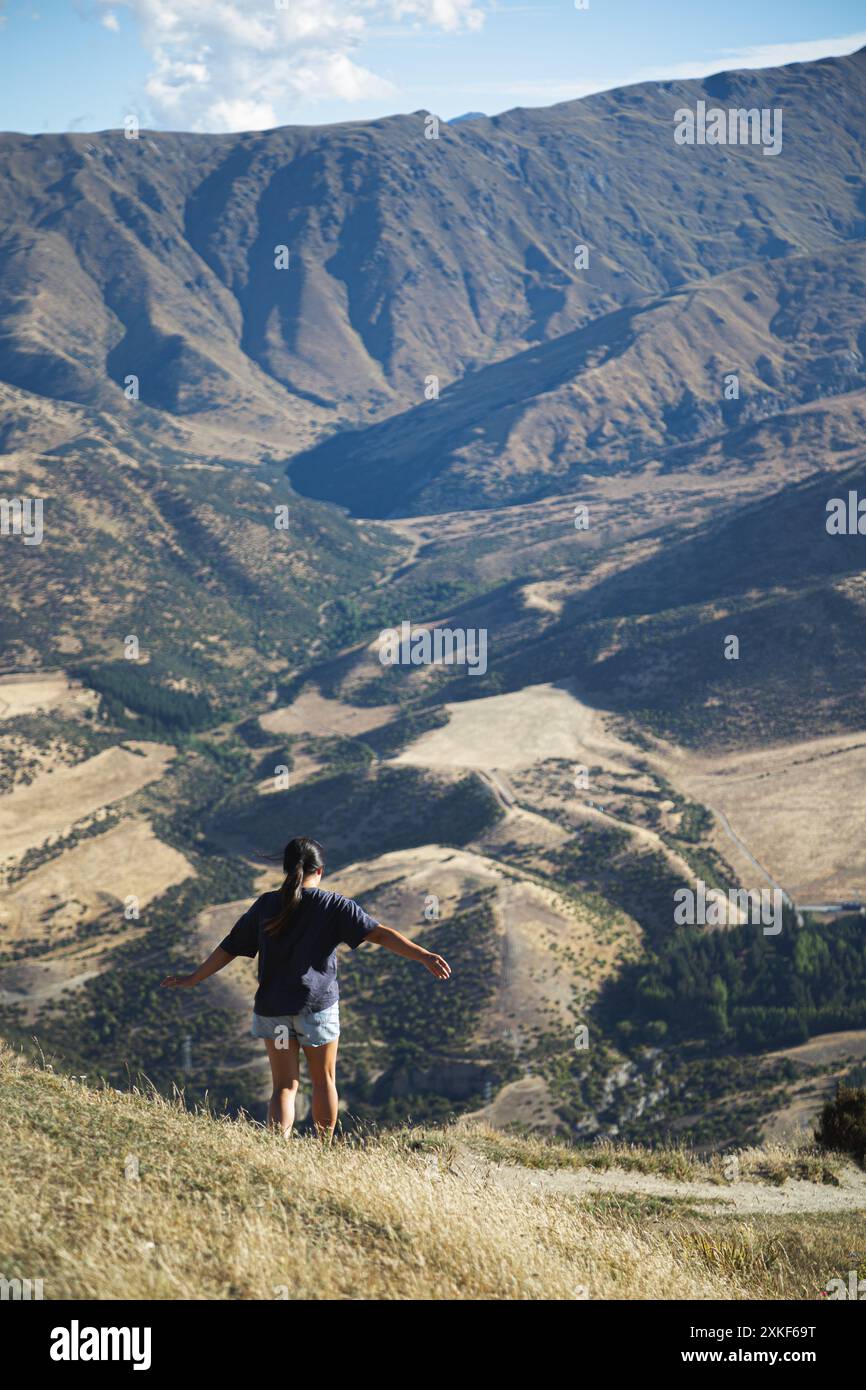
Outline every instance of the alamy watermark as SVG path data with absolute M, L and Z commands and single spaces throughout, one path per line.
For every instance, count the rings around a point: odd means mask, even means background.
M 382 631 L 379 636 L 379 660 L 382 665 L 466 665 L 469 674 L 484 675 L 487 669 L 487 628 L 419 628 L 413 631 L 410 621 L 403 621 L 399 630 L 395 628 Z
M 718 890 L 709 889 L 703 880 L 696 879 L 696 889 L 682 888 L 674 892 L 674 924 L 679 925 L 706 925 L 713 926 L 750 924 L 763 926 L 763 935 L 771 936 L 778 935 L 782 927 L 784 895 L 780 889 L 747 890 L 730 888 L 726 894 Z
M 679 145 L 761 145 L 764 156 L 776 156 L 782 151 L 783 108 L 708 108 L 705 101 L 699 99 L 694 110 L 680 107 L 674 114 L 674 142 Z
M 0 498 L 0 536 L 21 535 L 25 545 L 40 545 L 43 538 L 43 498 Z
M 152 1329 L 148 1327 L 112 1326 L 83 1326 L 74 1318 L 69 1327 L 57 1326 L 52 1330 L 49 1354 L 52 1361 L 118 1361 L 131 1362 L 135 1371 L 149 1369 L 151 1364 Z
M 832 498 L 826 504 L 827 515 L 825 524 L 827 533 L 831 535 L 866 535 L 866 498 L 860 498 L 856 490 L 848 490 L 847 498 Z
M 44 1299 L 44 1278 L 28 1279 L 0 1277 L 0 1301 L 40 1301 Z

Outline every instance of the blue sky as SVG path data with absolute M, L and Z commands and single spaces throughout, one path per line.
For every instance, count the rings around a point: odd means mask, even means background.
M 866 11 L 861 0 L 715 0 L 577 0 L 506 0 L 0 0 L 0 129 L 32 132 L 101 129 L 119 126 L 129 114 L 152 128 L 224 131 L 364 118 L 425 108 L 448 118 L 472 109 L 492 114 L 518 105 L 538 106 L 645 79 L 697 76 L 731 66 L 764 66 L 849 52 L 866 44 Z

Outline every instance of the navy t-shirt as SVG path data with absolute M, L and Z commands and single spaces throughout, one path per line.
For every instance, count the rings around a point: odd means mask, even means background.
M 281 897 L 278 891 L 265 893 L 245 912 L 219 945 L 232 956 L 259 957 L 258 970 L 259 985 L 254 1002 L 254 1012 L 264 1016 L 294 1015 L 307 1008 L 317 1012 L 338 1001 L 336 949 L 341 942 L 355 949 L 378 924 L 353 901 L 337 893 L 306 887 L 302 892 L 302 899 L 289 923 L 279 935 L 269 935 L 264 926 L 281 911 Z

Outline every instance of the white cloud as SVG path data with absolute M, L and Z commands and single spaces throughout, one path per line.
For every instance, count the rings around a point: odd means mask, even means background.
M 141 114 L 158 125 L 201 131 L 227 131 L 268 128 L 289 120 L 296 106 L 331 100 L 350 102 L 391 99 L 397 92 L 392 84 L 356 60 L 354 54 L 372 22 L 394 19 L 445 31 L 476 30 L 483 24 L 484 12 L 474 0 L 285 0 L 221 0 L 100 0 L 101 4 L 125 5 L 137 18 L 140 38 L 153 60 L 145 91 L 149 109 Z
M 113 32 L 119 32 L 120 26 L 117 16 L 113 12 L 109 12 L 103 16 L 101 23 L 103 27 Z
M 209 128 L 226 131 L 255 130 L 271 128 L 279 124 L 276 114 L 272 106 L 266 102 L 247 101 L 241 98 L 237 100 L 223 99 L 215 101 L 210 106 L 211 123 Z
M 739 48 L 722 49 L 707 57 L 670 64 L 662 64 L 644 67 L 612 83 L 592 85 L 592 92 L 608 90 L 613 86 L 623 86 L 652 81 L 668 81 L 696 79 L 724 71 L 778 67 L 793 63 L 816 61 L 823 58 L 846 56 L 866 45 L 866 31 L 845 36 L 775 44 L 756 45 Z M 585 95 L 584 91 L 574 95 Z
M 195 57 L 184 60 L 173 58 L 169 52 L 157 47 L 153 53 L 154 67 L 146 83 L 146 92 L 154 107 L 168 118 L 180 116 L 190 101 L 194 102 L 199 94 L 207 89 L 210 79 L 210 75 L 206 60 L 207 52 L 206 46 Z
M 392 0 L 392 9 L 395 18 L 400 19 L 408 17 L 424 20 L 444 30 L 453 32 L 465 28 L 472 30 L 480 30 L 484 21 L 484 11 L 471 0 Z
M 521 77 L 472 82 L 469 93 L 461 93 L 461 101 L 471 100 L 473 95 L 485 110 L 500 111 L 519 105 L 550 105 L 645 82 L 697 79 L 726 70 L 751 69 L 783 66 L 790 63 L 815 61 L 822 58 L 846 56 L 866 45 L 866 31 L 840 37 L 721 50 L 708 57 L 668 64 L 663 63 L 590 79 L 565 80 L 559 77 L 528 79 Z M 427 98 L 441 90 L 443 111 L 446 116 L 459 114 L 460 109 L 449 102 L 451 86 L 431 87 L 424 88 Z
M 725 70 L 747 69 L 783 66 L 792 63 L 814 61 L 823 58 L 845 56 L 866 45 L 866 30 L 845 36 L 775 44 L 755 45 L 737 49 L 722 49 L 710 58 L 681 63 L 666 67 L 658 80 L 697 77 Z M 646 75 L 633 80 L 653 80 Z

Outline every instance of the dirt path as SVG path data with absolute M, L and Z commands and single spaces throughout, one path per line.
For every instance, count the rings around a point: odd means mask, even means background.
M 392 519 L 383 523 L 409 543 L 409 550 L 396 565 L 388 568 L 380 579 L 374 584 L 374 588 L 381 588 L 394 580 L 404 577 L 414 567 L 421 549 L 426 547 L 428 542 L 419 532 L 417 524 L 408 519 Z
M 486 783 L 493 793 L 502 810 L 506 813 L 516 805 L 516 795 L 503 775 L 491 769 L 478 767 L 475 770 L 480 778 Z
M 711 806 L 707 806 L 711 813 L 717 817 L 728 836 L 750 862 L 767 880 L 774 888 L 781 892 L 785 901 L 790 903 L 791 899 L 779 883 L 771 876 L 769 872 L 754 856 L 740 837 L 733 829 L 725 813 Z
M 464 1152 L 456 1162 L 460 1170 L 500 1185 L 504 1191 L 533 1190 L 583 1198 L 599 1195 L 637 1195 L 673 1198 L 713 1208 L 715 1214 L 789 1214 L 795 1212 L 829 1212 L 866 1210 L 866 1173 L 852 1167 L 845 1170 L 838 1186 L 788 1178 L 781 1186 L 744 1180 L 721 1185 L 708 1182 L 679 1181 L 655 1175 L 611 1169 L 605 1171 L 583 1170 L 537 1170 L 488 1163 Z

